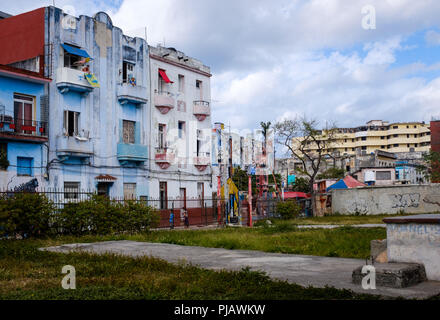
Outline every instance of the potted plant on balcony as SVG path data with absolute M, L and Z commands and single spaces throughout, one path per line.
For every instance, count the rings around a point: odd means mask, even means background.
M 10 164 L 7 158 L 6 152 L 2 151 L 0 153 L 0 169 L 2 170 L 6 170 Z

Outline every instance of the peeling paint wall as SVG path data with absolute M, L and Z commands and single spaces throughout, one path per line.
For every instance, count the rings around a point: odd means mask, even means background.
M 440 185 L 433 184 L 431 185 L 417 185 L 401 186 L 379 187 L 373 187 L 332 190 L 332 212 L 343 214 L 366 214 L 370 215 L 379 214 L 412 213 L 425 213 L 440 212 Z
M 118 145 L 122 138 L 122 120 L 136 121 L 137 135 L 136 143 L 140 146 L 148 147 L 149 117 L 149 102 L 138 105 L 129 102 L 122 104 L 118 97 L 123 86 L 122 73 L 124 55 L 127 50 L 133 53 L 134 73 L 136 80 L 136 87 L 130 85 L 127 89 L 128 93 L 134 92 L 149 100 L 149 61 L 143 57 L 148 56 L 148 46 L 145 39 L 126 37 L 120 28 L 113 26 L 111 19 L 103 12 L 97 13 L 94 17 L 82 16 L 78 18 L 66 16 L 59 8 L 49 7 L 46 19 L 46 42 L 53 44 L 53 80 L 50 86 L 50 158 L 52 162 L 48 187 L 63 188 L 65 182 L 80 182 L 80 188 L 96 191 L 97 183 L 95 177 L 101 174 L 107 174 L 118 178 L 110 187 L 110 196 L 123 197 L 124 183 L 136 183 L 136 196 L 149 196 L 148 155 L 145 151 L 145 162 L 123 162 L 118 159 Z M 91 89 L 90 92 L 80 92 L 70 89 L 66 92 L 60 89 L 61 79 L 58 71 L 64 67 L 63 43 L 76 46 L 86 51 L 94 59 L 87 63 L 98 80 L 100 87 Z M 79 112 L 79 132 L 90 139 L 86 141 L 74 141 L 81 149 L 91 149 L 93 153 L 90 157 L 79 156 L 72 152 L 67 159 L 60 157 L 60 141 L 76 138 L 64 136 L 63 115 L 64 109 Z M 71 19 L 68 25 L 73 27 L 66 28 L 65 19 Z

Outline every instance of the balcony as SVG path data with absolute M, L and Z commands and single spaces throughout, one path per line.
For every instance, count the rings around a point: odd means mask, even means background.
M 158 148 L 160 147 L 156 148 L 155 158 L 155 162 L 158 164 L 161 169 L 166 169 L 174 162 L 175 158 L 175 154 L 168 148 Z
M 131 162 L 139 163 L 140 162 L 144 162 L 148 160 L 148 146 L 140 144 L 136 144 L 118 143 L 117 148 L 117 159 L 121 162 L 122 166 Z
M 198 153 L 200 154 L 193 158 L 194 164 L 194 166 L 201 172 L 205 170 L 210 164 L 211 161 L 209 153 Z
M 170 110 L 174 108 L 175 102 L 175 100 L 170 92 L 162 91 L 156 91 L 154 97 L 154 103 L 155 107 L 159 109 L 159 111 L 163 114 L 167 114 Z
M 80 70 L 64 67 L 57 69 L 56 84 L 61 93 L 65 93 L 71 91 L 73 91 L 87 94 L 93 90 L 93 86 L 88 82 L 84 75 L 84 72 Z
M 136 104 L 134 105 L 140 106 L 147 103 L 148 99 L 148 95 L 147 88 L 141 86 L 133 85 L 126 83 L 122 83 L 118 88 L 117 97 L 119 102 L 123 105 L 129 103 Z
M 193 113 L 199 121 L 202 121 L 206 119 L 206 117 L 210 115 L 210 104 L 208 101 L 198 100 L 193 102 Z
M 68 136 L 62 135 L 57 137 L 56 142 L 56 153 L 59 158 L 90 158 L 93 154 L 93 145 L 90 139 L 86 137 L 76 136 Z
M 48 129 L 47 122 L 14 118 L 11 116 L 6 116 L 2 115 L 0 118 L 0 138 L 19 141 L 40 142 L 44 142 L 48 141 Z

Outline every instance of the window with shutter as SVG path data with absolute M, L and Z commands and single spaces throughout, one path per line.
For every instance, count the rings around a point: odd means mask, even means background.
M 134 144 L 135 142 L 135 122 L 133 121 L 123 120 L 123 143 L 130 144 Z

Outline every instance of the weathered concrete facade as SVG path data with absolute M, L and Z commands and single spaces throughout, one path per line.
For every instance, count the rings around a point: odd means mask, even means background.
M 48 186 L 58 188 L 67 187 L 94 190 L 100 189 L 102 193 L 120 197 L 124 195 L 131 197 L 148 196 L 147 152 L 149 125 L 149 113 L 147 101 L 149 100 L 149 70 L 148 45 L 144 39 L 126 37 L 120 28 L 114 27 L 109 16 L 101 11 L 93 17 L 82 16 L 78 18 L 66 15 L 62 10 L 54 7 L 46 7 L 46 24 L 45 43 L 52 47 L 51 55 L 46 55 L 46 68 L 52 68 L 54 80 L 49 88 L 50 114 L 51 119 L 49 140 L 50 146 L 49 158 L 50 166 Z M 67 45 L 84 51 L 92 58 L 86 64 L 99 83 L 99 87 L 92 86 L 85 78 L 84 70 L 66 62 L 70 54 L 63 45 Z M 131 63 L 130 79 L 136 79 L 130 84 L 124 76 L 127 62 Z M 132 125 L 132 132 L 123 133 L 124 121 Z M 101 182 L 98 176 L 109 175 L 116 179 Z M 73 122 L 75 129 L 70 128 Z
M 211 199 L 212 195 L 211 144 L 211 109 L 210 68 L 204 65 L 196 59 L 187 56 L 182 52 L 172 48 L 150 46 L 150 67 L 151 79 L 150 94 L 152 98 L 150 119 L 151 133 L 149 138 L 150 178 L 150 197 L 161 200 L 158 204 L 162 209 L 171 208 L 173 203 L 169 199 Z M 197 201 L 180 201 L 173 204 L 179 207 L 184 206 L 189 207 L 201 205 Z
M 387 253 L 389 262 L 411 262 L 424 264 L 428 280 L 433 280 L 440 281 L 440 214 L 430 215 L 423 215 L 400 217 L 396 217 L 384 219 L 387 224 Z
M 411 185 L 379 187 L 372 187 L 332 190 L 332 212 L 343 214 L 367 214 L 371 215 L 378 214 L 390 214 L 403 212 L 408 213 L 431 213 L 440 211 L 440 185 L 431 184 L 433 185 Z

